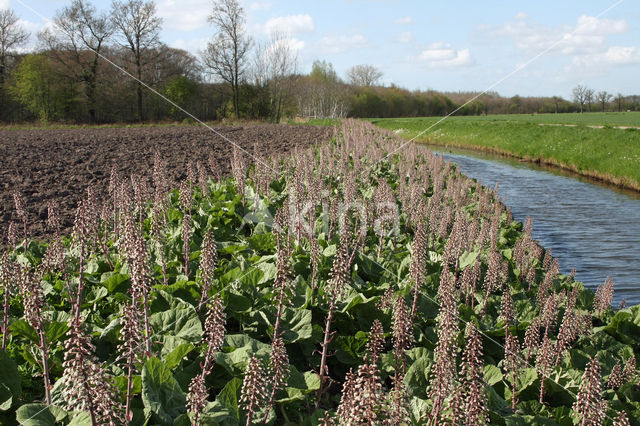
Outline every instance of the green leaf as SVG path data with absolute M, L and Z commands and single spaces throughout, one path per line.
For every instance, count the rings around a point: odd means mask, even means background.
M 319 377 L 317 373 L 310 371 L 304 373 L 304 377 L 306 386 L 306 389 L 310 391 L 314 391 L 320 389 L 321 382 Z
M 425 399 L 427 398 L 426 390 L 427 390 L 429 382 L 428 377 L 431 367 L 431 363 L 429 359 L 425 358 L 418 358 L 408 369 L 404 379 L 409 396 Z
M 92 425 L 91 416 L 89 412 L 87 411 L 83 411 L 76 414 L 71 421 L 68 426 L 90 426 Z
M 13 401 L 13 395 L 11 391 L 8 386 L 3 383 L 0 383 L 0 411 L 7 411 L 11 408 Z
M 149 322 L 155 335 L 153 340 L 161 340 L 162 348 L 161 354 L 165 355 L 173 351 L 181 345 L 188 343 L 196 344 L 200 341 L 202 334 L 202 325 L 195 309 L 193 306 L 183 302 L 178 305 L 180 307 L 151 315 Z
M 195 346 L 189 343 L 186 343 L 181 345 L 176 348 L 165 357 L 165 366 L 171 370 L 180 364 L 184 357 L 194 349 L 195 349 Z
M 21 385 L 21 378 L 16 363 L 4 350 L 0 350 L 0 384 L 5 385 L 11 393 L 11 397 L 15 399 L 20 398 L 22 390 Z
M 484 365 L 484 371 L 485 381 L 491 386 L 492 386 L 499 382 L 503 380 L 503 374 L 500 368 L 496 366 L 491 364 Z
M 509 416 L 504 419 L 506 425 L 509 426 L 558 426 L 558 423 L 550 419 L 539 416 L 525 415 L 512 415 L 514 416 Z
M 291 309 L 286 309 L 283 314 L 281 321 L 282 321 L 282 328 L 284 332 L 282 336 L 286 343 L 293 343 L 299 340 L 308 339 L 312 337 L 312 311 L 305 309 L 299 309 L 295 310 Z
M 238 419 L 240 418 L 240 413 L 239 402 L 242 385 L 242 380 L 236 377 L 230 380 L 219 393 L 216 399 L 216 402 L 219 402 L 224 408 L 228 409 L 231 413 L 235 414 L 235 418 Z
M 424 400 L 416 397 L 412 397 L 409 404 L 410 405 L 411 415 L 414 424 L 423 424 L 423 420 L 427 419 L 429 414 L 431 411 L 429 404 Z
M 53 321 L 47 325 L 45 333 L 46 338 L 48 343 L 55 345 L 58 342 L 64 337 L 69 329 L 67 322 Z
M 131 276 L 109 271 L 101 275 L 101 283 L 108 291 L 110 295 L 117 292 L 122 293 L 126 293 L 130 285 L 130 277 Z
M 337 252 L 337 245 L 335 244 L 329 244 L 324 250 L 322 254 L 325 257 L 329 257 L 334 256 Z
M 55 426 L 56 422 L 56 418 L 50 409 L 50 406 L 43 404 L 25 404 L 18 408 L 16 412 L 16 418 L 19 423 L 24 426 Z
M 10 325 L 11 334 L 23 337 L 29 340 L 34 343 L 39 343 L 38 335 L 35 329 L 24 319 L 21 319 L 14 322 Z
M 187 414 L 183 414 L 176 418 L 173 423 L 173 426 L 191 426 L 191 420 L 190 420 L 188 415 Z
M 460 269 L 465 269 L 465 268 L 474 264 L 480 253 L 479 249 L 476 251 L 468 252 L 464 252 L 460 257 L 459 262 L 460 260 Z
M 250 358 L 255 354 L 259 356 L 266 355 L 270 352 L 270 346 L 261 342 L 246 335 L 227 335 L 224 340 L 223 347 L 223 351 L 215 353 L 216 363 L 222 366 L 233 376 L 243 375 Z
M 145 409 L 154 414 L 161 420 L 163 425 L 171 425 L 173 420 L 185 411 L 186 400 L 186 396 L 173 376 L 169 368 L 156 358 L 150 358 L 144 365 L 142 372 L 142 398 Z
M 263 273 L 263 274 L 258 284 L 262 284 L 268 281 L 274 280 L 277 273 L 277 269 L 275 265 L 271 262 L 263 262 L 256 265 Z

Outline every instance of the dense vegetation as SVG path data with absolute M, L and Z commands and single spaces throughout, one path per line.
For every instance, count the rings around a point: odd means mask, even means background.
M 557 165 L 582 174 L 602 179 L 608 182 L 634 189 L 640 189 L 640 130 L 636 128 L 640 122 L 640 114 L 633 112 L 620 114 L 529 115 L 472 117 L 451 117 L 437 124 L 439 118 L 391 119 L 372 120 L 376 125 L 393 131 L 407 139 L 416 138 L 421 142 L 451 146 L 470 147 L 490 152 L 506 154 L 533 161 L 540 161 Z M 611 126 L 634 127 L 627 129 L 619 129 Z
M 254 157 L 252 166 L 244 153 L 236 149 L 232 163 L 233 179 L 209 179 L 190 168 L 179 190 L 167 191 L 163 159 L 156 157 L 153 189 L 138 179 L 111 177 L 111 197 L 100 207 L 91 191 L 78 209 L 73 235 L 56 237 L 49 243 L 29 240 L 26 222 L 10 228 L 10 249 L 2 255 L 0 280 L 4 306 L 0 385 L 0 420 L 5 424 L 47 425 L 60 424 L 282 424 L 288 422 L 304 424 L 486 424 L 637 424 L 640 419 L 637 360 L 640 349 L 640 306 L 611 310 L 613 283 L 608 279 L 595 295 L 569 276 L 559 275 L 557 261 L 531 238 L 532 223 L 516 223 L 492 191 L 461 175 L 452 165 L 413 145 L 394 153 L 401 140 L 364 122 L 346 121 L 336 132 L 333 141 L 277 159 Z M 17 217 L 25 217 L 20 195 L 15 194 Z M 59 225 L 52 205 L 48 222 L 54 231 Z

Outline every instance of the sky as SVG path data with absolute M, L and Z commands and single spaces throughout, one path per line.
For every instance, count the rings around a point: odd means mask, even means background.
M 274 31 L 287 34 L 298 55 L 300 72 L 308 73 L 316 59 L 331 62 L 338 74 L 344 78 L 349 67 L 360 64 L 374 65 L 383 73 L 382 82 L 414 90 L 465 91 L 496 91 L 505 96 L 562 96 L 570 100 L 572 88 L 581 83 L 597 91 L 605 90 L 611 93 L 640 94 L 640 0 L 538 0 L 534 1 L 506 0 L 463 1 L 339 0 L 308 1 L 298 0 L 239 0 L 246 13 L 246 31 L 257 41 L 267 42 Z M 170 46 L 187 50 L 196 55 L 205 48 L 215 32 L 206 20 L 211 11 L 212 0 L 156 0 L 157 13 L 163 20 L 162 40 Z M 55 0 L 0 0 L 0 8 L 11 7 L 21 19 L 24 26 L 34 34 L 71 1 Z M 93 1 L 99 10 L 109 10 L 110 1 Z M 35 35 L 30 43 L 36 46 Z

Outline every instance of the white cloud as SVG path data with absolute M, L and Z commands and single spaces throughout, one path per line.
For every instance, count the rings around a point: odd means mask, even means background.
M 205 50 L 209 41 L 211 41 L 211 37 L 201 37 L 203 38 L 190 39 L 186 40 L 181 38 L 172 41 L 169 45 L 174 48 L 185 50 L 197 56 L 198 56 L 200 52 Z
M 393 39 L 397 42 L 402 43 L 409 43 L 413 41 L 414 37 L 412 32 L 404 32 L 399 34 L 395 35 Z
M 425 63 L 431 68 L 445 68 L 466 66 L 472 63 L 471 55 L 469 49 L 457 50 L 447 43 L 440 42 L 431 44 L 427 49 L 422 51 L 418 57 L 418 60 Z
M 527 13 L 523 12 L 520 12 L 516 14 L 514 18 L 518 20 L 525 20 L 529 18 L 529 16 Z
M 183 31 L 191 31 L 208 26 L 207 19 L 211 12 L 212 5 L 211 0 L 161 0 L 157 2 L 157 15 L 162 18 L 165 28 L 173 29 Z
M 484 26 L 478 27 L 478 31 L 486 37 L 495 38 L 509 38 L 514 39 L 518 48 L 530 56 L 547 50 L 551 53 L 558 55 L 566 55 L 570 56 L 584 54 L 593 54 L 607 50 L 606 35 L 619 34 L 628 31 L 630 25 L 624 20 L 599 19 L 595 17 L 584 15 L 579 18 L 575 26 L 547 27 L 527 21 L 523 18 L 518 19 L 519 13 L 515 22 L 510 22 L 497 27 Z
M 399 25 L 410 25 L 414 22 L 412 17 L 411 16 L 408 16 L 404 17 L 398 18 L 393 21 L 394 24 Z
M 325 53 L 329 53 L 333 54 L 338 53 L 343 53 L 354 48 L 358 49 L 366 47 L 368 43 L 368 39 L 364 36 L 360 34 L 349 36 L 342 35 L 332 36 L 326 36 L 321 39 L 320 44 L 320 49 Z
M 42 24 L 37 23 L 30 21 L 22 19 L 18 19 L 18 24 L 24 29 L 32 34 L 35 34 L 43 28 Z
M 257 11 L 268 10 L 268 9 L 272 8 L 272 3 L 268 2 L 253 2 L 248 5 L 247 9 L 250 11 Z
M 0 0 L 0 9 L 8 9 L 10 6 L 10 0 Z
M 640 63 L 640 49 L 634 46 L 631 47 L 619 46 L 608 47 L 606 51 L 590 55 L 584 55 L 575 57 L 572 64 L 577 67 L 602 67 L 635 64 Z
M 591 16 L 583 15 L 578 18 L 578 23 L 575 29 L 575 33 L 578 34 L 592 35 L 593 36 L 607 34 L 619 34 L 628 31 L 629 26 L 626 20 L 621 20 L 601 19 Z
M 283 32 L 286 34 L 300 34 L 311 33 L 315 31 L 315 23 L 312 17 L 308 14 L 300 14 L 296 15 L 283 16 L 269 19 L 264 26 L 264 33 L 271 34 L 275 32 Z

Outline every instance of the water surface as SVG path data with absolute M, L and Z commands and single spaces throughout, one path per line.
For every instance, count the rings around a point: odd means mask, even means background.
M 568 274 L 574 266 L 577 270 L 576 279 L 594 290 L 610 275 L 615 283 L 614 307 L 625 297 L 629 305 L 640 304 L 640 194 L 618 190 L 561 172 L 510 159 L 482 154 L 465 150 L 452 150 L 434 147 L 434 153 L 456 163 L 463 174 L 480 180 L 484 185 L 493 187 L 499 182 L 499 195 L 511 209 L 515 220 L 524 221 L 528 215 L 533 219 L 533 236 L 546 248 L 551 248 L 554 256 L 558 259 L 562 273 Z

